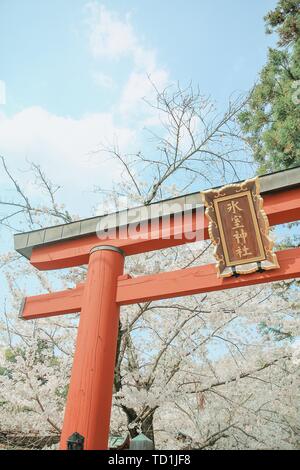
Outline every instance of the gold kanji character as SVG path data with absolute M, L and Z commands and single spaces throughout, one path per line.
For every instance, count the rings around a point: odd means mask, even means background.
M 243 211 L 243 209 L 242 209 L 238 206 L 239 202 L 240 201 L 231 201 L 231 202 L 227 204 L 227 211 L 230 212 L 232 211 L 233 214 L 236 214 L 236 211 Z
M 238 244 L 239 246 L 240 244 L 240 239 L 244 244 L 246 243 L 246 239 L 248 235 L 242 228 L 240 231 L 236 231 L 233 236 L 236 240 Z
M 232 228 L 232 229 L 243 228 L 245 227 L 241 224 L 242 216 L 234 215 L 231 219 L 231 220 L 234 224 Z
M 253 254 L 250 252 L 248 247 L 244 245 L 245 246 L 239 247 L 236 251 L 236 253 L 240 258 L 245 257 Z

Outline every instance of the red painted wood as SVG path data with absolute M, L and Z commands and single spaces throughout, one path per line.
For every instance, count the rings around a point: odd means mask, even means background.
M 81 308 L 81 312 L 76 347 L 61 439 L 61 449 L 66 449 L 67 439 L 76 431 L 85 437 L 85 450 L 107 449 L 108 442 L 113 383 L 119 316 L 119 306 L 150 300 L 155 300 L 194 294 L 300 277 L 300 248 L 282 251 L 277 253 L 280 268 L 262 273 L 255 273 L 234 278 L 217 278 L 215 265 L 202 266 L 149 276 L 143 276 L 133 279 L 122 275 L 123 267 L 123 258 L 119 253 L 112 251 L 96 251 L 89 255 L 90 249 L 99 243 L 99 239 L 94 235 L 67 242 L 58 243 L 33 250 L 31 262 L 39 269 L 53 269 L 89 263 L 86 284 L 71 290 L 27 298 L 23 312 L 23 319 L 36 318 L 74 312 Z M 127 255 L 149 251 L 182 244 L 191 240 L 176 238 L 182 231 L 182 227 L 170 220 L 172 235 L 169 239 L 160 227 L 152 232 L 147 239 L 144 234 L 149 234 L 148 226 L 137 240 L 123 237 L 121 232 L 116 240 L 101 241 L 101 244 L 112 244 L 123 248 Z M 271 225 L 298 220 L 300 216 L 300 189 L 265 196 L 265 209 Z M 204 238 L 208 238 L 206 218 L 204 222 Z
M 124 259 L 120 253 L 106 250 L 93 252 L 90 256 L 87 278 L 84 291 L 75 353 L 61 439 L 60 449 L 66 449 L 68 439 L 75 431 L 85 437 L 84 450 L 96 450 L 107 449 L 108 441 L 114 372 L 119 318 L 119 308 L 116 303 L 117 279 L 122 274 Z
M 80 312 L 81 310 L 83 292 L 84 288 L 84 284 L 80 284 L 73 289 L 34 296 L 26 297 L 21 318 L 25 320 L 68 314 Z
M 271 226 L 286 223 L 292 222 L 300 219 L 300 188 L 295 188 L 287 191 L 277 192 L 264 196 L 264 209 L 268 217 Z
M 33 249 L 31 259 L 31 263 L 40 270 L 59 269 L 88 263 L 90 249 L 97 244 L 99 244 L 99 239 L 96 235 L 92 235 L 69 241 L 59 242 L 42 247 Z M 182 232 L 182 224 L 171 219 L 169 225 L 165 228 L 171 232 L 171 236 L 165 239 L 166 233 L 162 231 L 161 222 L 158 229 L 150 230 L 149 227 L 142 227 L 139 238 L 134 239 L 128 238 L 124 232 L 124 227 L 120 232 L 115 240 L 104 240 L 100 243 L 117 246 L 123 249 L 126 255 L 131 255 L 165 248 L 191 242 L 188 238 L 178 238 Z M 268 194 L 264 195 L 264 207 L 269 219 L 270 225 L 280 224 L 294 221 L 300 219 L 300 188 L 291 189 L 291 190 Z M 208 223 L 206 217 L 202 220 L 204 229 L 202 234 L 202 238 L 207 239 L 208 235 L 207 227 Z M 192 215 L 192 227 L 195 228 L 195 221 Z
M 117 297 L 117 302 L 121 305 L 127 305 L 147 301 L 163 299 L 197 294 L 202 293 L 258 284 L 296 278 L 300 277 L 300 248 L 278 251 L 277 255 L 280 268 L 260 273 L 256 273 L 227 278 L 217 278 L 215 265 L 213 264 L 161 273 L 154 275 L 142 276 L 128 280 L 120 280 L 118 284 Z
M 260 273 L 247 274 L 236 278 L 217 279 L 216 269 L 214 264 L 190 268 L 152 275 L 132 278 L 126 274 L 118 277 L 117 299 L 118 305 L 126 305 L 144 301 L 196 294 L 212 291 L 231 288 L 295 278 L 300 277 L 300 248 L 278 251 L 277 254 L 280 268 Z M 80 310 L 84 288 L 84 284 L 80 284 L 73 290 L 41 295 L 27 298 L 23 316 L 24 320 L 76 312 Z
M 47 294 L 43 294 L 35 296 L 25 297 L 24 302 L 23 309 L 19 317 L 24 320 L 28 320 L 74 313 L 80 312 L 81 310 L 83 293 L 85 284 L 81 283 L 74 288 L 63 291 L 53 292 Z M 123 280 L 131 279 L 130 274 L 125 274 L 118 277 L 118 281 Z

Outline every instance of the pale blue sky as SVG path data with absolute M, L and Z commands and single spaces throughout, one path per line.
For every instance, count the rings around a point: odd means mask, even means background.
M 201 92 L 212 97 L 222 109 L 231 93 L 249 91 L 266 59 L 268 46 L 274 45 L 275 38 L 265 34 L 263 16 L 276 4 L 276 0 L 241 0 L 133 1 L 39 0 L 0 0 L 0 79 L 6 83 L 6 105 L 0 105 L 0 153 L 5 155 L 11 168 L 26 169 L 26 158 L 42 165 L 49 176 L 63 187 L 62 195 L 65 202 L 82 216 L 91 215 L 92 198 L 91 190 L 95 183 L 109 187 L 117 169 L 102 162 L 100 157 L 91 156 L 90 152 L 98 148 L 100 142 L 111 142 L 116 139 L 125 150 L 143 146 L 142 130 L 150 118 L 143 106 L 140 98 L 150 93 L 147 73 L 161 87 L 177 80 L 184 85 L 190 81 L 201 88 Z M 26 180 L 26 172 L 20 175 L 29 191 L 36 192 L 30 180 Z
M 6 103 L 0 106 L 0 154 L 6 157 L 8 165 L 31 196 L 40 202 L 41 194 L 28 175 L 26 159 L 41 165 L 52 180 L 61 186 L 62 199 L 72 211 L 83 217 L 90 216 L 95 199 L 92 193 L 93 185 L 109 188 L 118 168 L 89 155 L 100 143 L 117 139 L 125 150 L 144 146 L 142 130 L 151 118 L 141 104 L 141 97 L 150 95 L 148 73 L 161 88 L 171 82 L 178 81 L 184 85 L 190 82 L 200 87 L 202 93 L 211 96 L 221 111 L 232 92 L 246 92 L 251 88 L 266 60 L 268 47 L 275 44 L 275 38 L 265 34 L 263 16 L 276 5 L 276 0 L 145 0 L 88 2 L 84 0 L 0 0 L 0 79 L 6 83 Z M 0 169 L 1 198 L 10 199 L 12 194 Z M 0 236 L 2 250 L 13 249 L 12 232 Z
M 66 116 L 80 117 L 83 113 L 109 110 L 118 98 L 132 66 L 128 57 L 124 57 L 119 60 L 112 57 L 96 59 L 90 53 L 88 41 L 86 0 L 0 0 L 0 78 L 7 83 L 7 104 L 4 111 L 11 114 L 33 105 L 42 106 L 50 112 Z M 156 50 L 158 64 L 169 71 L 171 79 L 186 82 L 190 80 L 221 103 L 234 91 L 250 88 L 266 58 L 267 47 L 272 43 L 272 38 L 264 33 L 263 15 L 277 3 L 273 0 L 221 0 L 125 1 L 116 0 L 100 2 L 110 11 L 116 12 L 122 20 L 130 12 L 130 22 L 142 46 Z M 114 80 L 115 86 L 111 92 L 95 83 L 92 77 L 97 71 L 106 74 Z

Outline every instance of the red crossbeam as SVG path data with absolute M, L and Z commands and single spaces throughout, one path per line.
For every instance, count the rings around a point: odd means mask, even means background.
M 117 296 L 117 302 L 121 305 L 127 305 L 147 301 L 199 294 L 202 293 L 227 289 L 283 280 L 300 277 L 300 247 L 295 249 L 283 250 L 276 253 L 277 255 L 280 268 L 261 273 L 257 272 L 239 277 L 221 278 L 217 278 L 215 265 L 211 264 L 208 265 L 184 269 L 147 276 L 142 276 L 128 280 L 120 281 L 118 285 Z
M 79 284 L 78 286 L 72 289 L 34 296 L 26 297 L 23 302 L 22 309 L 20 313 L 20 317 L 26 320 L 74 313 L 80 312 L 81 308 L 83 291 L 84 291 L 84 284 Z
M 180 236 L 185 228 L 180 220 L 171 218 L 164 226 L 161 220 L 155 228 L 150 223 L 141 226 L 140 237 L 128 236 L 126 227 L 121 227 L 116 239 L 102 240 L 95 235 L 55 243 L 32 250 L 31 263 L 39 269 L 53 269 L 69 267 L 88 263 L 88 271 L 86 283 L 69 290 L 26 298 L 20 315 L 25 319 L 29 319 L 81 312 L 78 331 L 76 349 L 68 395 L 60 447 L 66 450 L 69 437 L 76 431 L 84 437 L 84 450 L 107 449 L 108 443 L 110 415 L 120 306 L 142 302 L 191 295 L 300 277 L 300 248 L 276 252 L 280 268 L 260 273 L 258 272 L 238 277 L 218 278 L 214 264 L 143 276 L 131 279 L 123 275 L 124 254 L 131 255 L 178 245 L 192 241 L 185 231 L 185 237 Z M 300 188 L 264 195 L 264 206 L 271 226 L 300 219 Z M 207 221 L 202 215 L 202 224 L 197 228 L 202 239 L 208 238 Z M 194 214 L 189 214 L 191 231 L 195 230 L 196 218 Z M 103 249 L 103 245 L 115 245 Z
M 88 236 L 73 240 L 50 244 L 46 246 L 34 248 L 31 257 L 31 263 L 40 270 L 44 270 L 59 269 L 88 263 L 90 249 L 101 241 L 101 245 L 112 245 L 122 248 L 126 255 L 131 255 L 180 245 L 189 242 L 189 233 L 184 237 L 177 237 L 182 233 L 183 227 L 179 220 L 174 222 L 173 218 L 165 225 L 163 231 L 161 221 L 159 226 L 151 229 L 150 225 L 145 227 L 141 226 L 140 237 L 136 238 L 128 237 L 126 233 L 126 227 L 121 228 L 116 239 L 104 240 L 99 239 L 96 235 Z M 300 210 L 299 206 L 300 194 L 300 188 L 264 195 L 264 208 L 269 219 L 270 225 L 275 225 L 294 221 L 300 219 Z M 208 235 L 207 227 L 208 223 L 205 217 L 200 225 L 204 227 L 202 238 L 207 239 Z M 191 215 L 191 221 L 192 231 L 195 227 L 195 216 Z M 171 234 L 167 239 L 166 235 L 167 231 Z
M 280 268 L 260 273 L 258 272 L 238 277 L 222 278 L 217 278 L 215 265 L 213 264 L 151 275 L 137 277 L 132 279 L 127 276 L 122 276 L 118 278 L 117 301 L 118 305 L 127 305 L 145 301 L 163 299 L 184 296 L 257 284 L 296 278 L 300 277 L 300 248 L 278 251 L 277 254 Z M 27 319 L 39 318 L 69 313 L 80 312 L 84 288 L 84 284 L 80 284 L 74 289 L 26 298 L 22 318 Z

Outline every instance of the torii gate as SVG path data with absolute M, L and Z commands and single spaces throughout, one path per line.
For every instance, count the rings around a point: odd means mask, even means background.
M 133 278 L 123 273 L 124 257 L 153 250 L 157 250 L 190 242 L 190 238 L 184 230 L 182 220 L 177 221 L 174 204 L 182 208 L 184 204 L 193 204 L 187 216 L 192 231 L 196 232 L 200 230 L 197 225 L 195 207 L 201 203 L 199 192 L 153 204 L 154 214 L 151 220 L 142 215 L 142 207 L 117 213 L 117 224 L 113 213 L 105 218 L 106 228 L 116 228 L 115 238 L 106 240 L 104 234 L 96 234 L 97 226 L 104 218 L 98 217 L 26 233 L 15 235 L 15 249 L 30 260 L 31 264 L 40 270 L 50 270 L 88 264 L 87 281 L 70 290 L 25 298 L 19 316 L 25 320 L 81 312 L 76 347 L 60 445 L 60 449 L 66 449 L 68 439 L 75 431 L 84 437 L 84 449 L 107 449 L 108 443 L 114 373 L 120 306 L 141 302 L 189 295 L 300 277 L 300 248 L 278 251 L 277 256 L 280 268 L 271 271 L 257 272 L 238 277 L 218 278 L 213 264 Z M 300 220 L 300 167 L 259 177 L 263 199 L 270 226 Z M 127 226 L 128 221 L 140 224 L 139 237 L 128 237 Z M 202 238 L 208 239 L 208 223 L 202 211 L 203 234 Z M 166 238 L 167 230 L 171 235 Z

